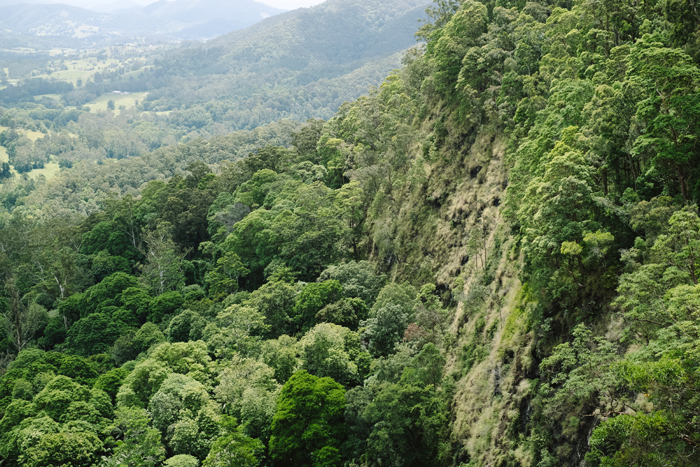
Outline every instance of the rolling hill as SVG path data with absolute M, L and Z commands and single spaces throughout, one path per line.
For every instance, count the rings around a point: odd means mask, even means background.
M 0 3 L 0 33 L 4 36 L 31 36 L 50 37 L 62 44 L 75 39 L 84 40 L 90 43 L 100 43 L 137 37 L 153 36 L 171 39 L 208 39 L 238 29 L 243 29 L 265 18 L 281 13 L 282 10 L 251 0 L 178 0 L 170 1 L 162 0 L 141 8 L 125 2 L 126 8 L 106 13 L 57 3 L 51 4 L 23 3 L 8 1 Z
M 197 46 L 184 47 L 160 60 L 151 75 L 144 77 L 150 89 L 147 104 L 151 110 L 180 110 L 173 118 L 191 118 L 196 114 L 209 114 L 214 121 L 234 121 L 237 128 L 249 128 L 283 118 L 303 119 L 312 118 L 329 118 L 343 102 L 356 98 L 370 86 L 379 84 L 389 71 L 400 66 L 401 52 L 416 44 L 414 33 L 428 3 L 424 0 L 330 0 L 318 6 L 291 11 L 268 18 L 246 29 L 232 32 Z M 135 82 L 130 85 L 145 87 L 142 83 Z M 217 104 L 207 106 L 214 98 Z

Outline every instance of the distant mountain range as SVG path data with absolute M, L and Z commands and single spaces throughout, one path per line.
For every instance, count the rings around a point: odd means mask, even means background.
M 377 85 L 394 69 L 401 66 L 401 53 L 417 43 L 414 34 L 431 0 L 329 0 L 317 6 L 290 11 L 266 19 L 246 29 L 232 32 L 197 46 L 184 47 L 159 59 L 151 73 L 138 80 L 122 84 L 125 90 L 149 89 L 147 103 L 153 111 L 186 110 L 192 122 L 204 119 L 233 125 L 237 128 L 253 128 L 257 125 L 285 118 L 298 119 L 331 117 L 342 103 L 366 93 L 369 87 Z
M 63 5 L 0 5 L 0 27 L 28 31 L 26 39 L 43 33 L 49 46 L 55 48 L 56 38 L 82 36 L 94 41 L 102 33 L 106 39 L 134 34 L 145 35 L 145 31 L 161 37 L 209 37 L 223 31 L 229 32 L 205 42 L 187 41 L 158 57 L 151 67 L 127 79 L 111 78 L 96 91 L 149 92 L 140 105 L 145 111 L 168 112 L 169 123 L 188 130 L 207 127 L 211 135 L 237 129 L 250 129 L 266 123 L 285 119 L 331 118 L 343 102 L 355 99 L 380 83 L 394 69 L 400 67 L 403 52 L 417 43 L 414 34 L 431 0 L 329 0 L 313 7 L 283 12 L 251 0 L 162 0 L 152 4 L 109 13 L 100 13 Z
M 287 70 L 283 73 L 273 71 L 277 84 L 284 82 L 298 84 L 297 74 L 321 69 L 326 70 L 320 74 L 327 78 L 340 75 L 355 69 L 362 64 L 403 51 L 416 43 L 414 36 L 420 18 L 425 18 L 425 8 L 430 4 L 430 0 L 329 0 L 314 7 L 293 10 L 264 20 L 248 28 L 228 33 L 196 47 L 185 48 L 166 57 L 161 64 L 168 70 L 168 74 L 183 76 L 238 73 L 245 69 L 258 73 L 275 70 Z
M 57 3 L 47 4 L 19 2 L 14 0 L 0 0 L 0 36 L 30 36 L 83 39 L 93 42 L 107 41 L 111 39 L 152 36 L 175 39 L 209 39 L 236 30 L 245 28 L 273 15 L 280 14 L 282 10 L 251 0 L 161 0 L 144 7 L 132 2 L 120 2 L 125 8 L 113 9 L 119 5 L 102 3 L 96 6 L 97 11 Z

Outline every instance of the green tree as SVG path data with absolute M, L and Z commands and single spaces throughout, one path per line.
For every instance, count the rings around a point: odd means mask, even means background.
M 606 274 L 610 265 L 608 253 L 612 252 L 613 236 L 602 229 L 603 221 L 608 220 L 597 202 L 598 188 L 595 182 L 593 169 L 585 160 L 582 152 L 573 148 L 575 137 L 579 130 L 575 126 L 563 130 L 561 139 L 547 155 L 542 175 L 533 179 L 527 188 L 527 202 L 522 203 L 518 216 L 527 239 L 523 249 L 528 259 L 527 273 L 535 284 L 548 284 L 543 298 L 549 303 L 555 299 L 560 309 L 571 309 L 579 305 L 583 297 L 602 293 L 614 284 Z
M 371 459 L 397 465 L 415 466 L 428 465 L 446 465 L 446 412 L 442 406 L 443 402 L 434 387 L 402 382 L 404 384 L 390 385 L 381 388 L 375 398 L 366 408 L 365 415 L 369 423 L 374 426 L 367 443 L 367 455 Z
M 117 395 L 117 406 L 123 406 L 147 408 L 150 399 L 159 390 L 162 383 L 173 373 L 188 376 L 209 386 L 213 384 L 214 373 L 210 356 L 204 342 L 165 343 L 155 346 L 149 351 L 148 358 L 139 362 L 125 379 Z
M 433 32 L 426 31 L 430 39 L 427 51 L 433 62 L 434 69 L 433 78 L 436 91 L 447 100 L 453 99 L 456 94 L 455 89 L 463 58 L 466 54 L 469 47 L 474 46 L 478 37 L 486 31 L 488 15 L 486 6 L 478 2 L 469 1 L 462 4 L 454 15 L 449 15 L 454 8 L 448 2 L 444 2 L 445 14 L 441 14 L 439 18 L 452 16 L 443 28 Z
M 171 319 L 168 327 L 165 332 L 170 342 L 179 342 L 196 341 L 202 338 L 207 322 L 207 321 L 198 314 L 190 310 L 185 310 Z
M 142 274 L 141 278 L 145 285 L 159 295 L 176 289 L 184 285 L 183 261 L 185 254 L 181 253 L 179 247 L 170 238 L 168 231 L 170 226 L 162 223 L 156 230 L 143 234 L 143 239 L 148 249 L 142 253 L 146 259 L 141 268 Z
M 437 0 L 426 9 L 426 12 L 433 22 L 423 25 L 416 34 L 417 37 L 426 41 L 430 40 L 433 33 L 438 30 L 444 27 L 447 22 L 451 19 L 454 14 L 460 7 L 460 3 L 456 0 Z
M 294 374 L 284 385 L 277 402 L 277 408 L 272 425 L 272 434 L 269 446 L 270 454 L 274 465 L 319 466 L 337 465 L 340 461 L 340 444 L 345 435 L 344 419 L 345 399 L 345 390 L 330 378 L 318 378 L 302 370 Z
M 235 419 L 230 417 L 224 416 L 222 419 L 222 424 L 225 434 L 215 440 L 206 459 L 203 461 L 203 467 L 256 467 L 260 464 L 264 450 L 264 446 L 259 440 L 248 437 L 237 427 Z
M 7 279 L 5 286 L 5 290 L 9 298 L 6 310 L 3 314 L 3 323 L 6 333 L 19 352 L 30 342 L 34 339 L 35 335 L 45 327 L 48 323 L 48 316 L 45 309 L 37 303 L 33 302 L 27 303 L 28 296 L 22 296 L 16 285 L 16 279 L 11 277 Z
M 342 298 L 343 289 L 339 282 L 335 280 L 329 280 L 319 283 L 311 283 L 306 285 L 298 296 L 294 308 L 294 321 L 298 331 L 305 332 L 312 328 L 316 323 L 316 316 L 319 311 L 327 305 L 336 302 Z
M 281 335 L 275 340 L 270 339 L 264 342 L 263 347 L 263 359 L 267 365 L 274 369 L 274 374 L 276 381 L 282 384 L 287 381 L 298 368 L 299 364 L 297 342 L 295 338 L 285 335 Z
M 179 292 L 171 291 L 159 295 L 150 301 L 149 308 L 148 320 L 154 323 L 158 323 L 170 315 L 171 315 L 178 311 L 184 303 L 184 297 Z
M 324 270 L 319 277 L 320 281 L 332 280 L 337 280 L 342 286 L 345 297 L 362 299 L 368 306 L 372 306 L 380 291 L 385 284 L 386 280 L 386 276 L 382 274 L 376 274 L 374 266 L 368 261 L 350 261 L 337 265 L 333 265 Z
M 632 331 L 645 340 L 650 340 L 656 337 L 659 331 L 674 325 L 684 318 L 683 314 L 677 315 L 671 312 L 679 309 L 670 306 L 668 292 L 676 287 L 697 285 L 697 272 L 700 265 L 700 220 L 695 207 L 686 207 L 672 215 L 668 222 L 668 234 L 659 235 L 648 252 L 649 259 L 643 264 L 636 264 L 633 271 L 622 276 L 616 301 L 630 325 Z M 637 242 L 640 247 L 644 244 Z
M 416 301 L 417 302 L 416 323 L 428 332 L 433 342 L 440 342 L 447 333 L 449 324 L 448 321 L 449 315 L 449 311 L 443 308 L 436 293 L 436 288 L 434 284 L 426 284 L 421 289 Z
M 220 384 L 215 388 L 216 397 L 225 409 L 226 413 L 240 420 L 242 432 L 251 437 L 260 439 L 267 442 L 270 435 L 269 431 L 275 411 L 275 403 L 281 386 L 274 379 L 274 370 L 262 362 L 249 358 L 242 358 L 234 356 L 229 365 L 219 375 Z
M 180 454 L 172 457 L 166 460 L 164 464 L 165 467 L 199 467 L 199 460 L 193 456 L 185 454 Z
M 132 344 L 137 355 L 142 352 L 146 351 L 150 348 L 165 341 L 165 337 L 158 327 L 154 323 L 147 322 L 136 332 L 132 340 Z
M 281 335 L 286 334 L 291 334 L 293 330 L 290 316 L 296 303 L 297 291 L 295 287 L 286 281 L 270 281 L 253 292 L 246 303 L 255 308 L 265 316 L 265 323 L 269 326 L 269 330 L 265 335 L 269 338 L 276 338 Z
M 249 271 L 243 264 L 237 254 L 230 252 L 226 252 L 223 257 L 219 258 L 216 263 L 216 267 L 208 273 L 205 279 L 209 287 L 211 295 L 215 297 L 222 297 L 238 291 L 239 284 L 238 283 L 239 278 L 247 276 Z
M 278 176 L 274 171 L 268 169 L 264 169 L 255 173 L 250 180 L 242 184 L 237 190 L 235 195 L 236 201 L 255 209 L 263 205 L 266 197 L 271 188 L 272 183 L 276 181 Z
M 364 327 L 363 338 L 367 339 L 370 352 L 376 356 L 385 356 L 393 352 L 395 345 L 402 339 L 407 328 L 410 323 L 410 317 L 401 306 L 393 304 L 387 304 L 376 311 L 375 316 L 361 323 L 361 327 Z
M 344 326 L 351 329 L 357 329 L 360 321 L 367 319 L 369 310 L 363 300 L 359 298 L 344 298 L 336 302 L 327 305 L 316 314 L 316 320 L 319 322 L 326 322 Z
M 130 273 L 131 269 L 128 260 L 120 256 L 111 256 L 105 249 L 91 258 L 92 262 L 91 271 L 96 281 L 100 281 L 112 274 L 116 272 Z
M 216 319 L 205 328 L 203 337 L 212 353 L 222 357 L 230 357 L 235 351 L 244 356 L 255 355 L 259 352 L 263 336 L 269 331 L 269 327 L 265 323 L 265 317 L 255 309 L 246 305 L 232 305 L 217 315 Z
M 86 290 L 84 294 L 84 303 L 80 304 L 76 304 L 76 308 L 83 313 L 79 316 L 85 319 L 90 313 L 99 312 L 101 307 L 112 306 L 121 306 L 121 295 L 124 291 L 138 286 L 138 279 L 131 275 L 121 272 L 116 272 L 95 285 Z
M 181 374 L 173 373 L 161 384 L 158 391 L 150 399 L 148 407 L 153 419 L 153 426 L 161 431 L 167 445 L 173 453 L 191 455 L 201 460 L 205 458 L 213 440 L 219 436 L 219 418 L 218 409 L 212 402 L 204 386 L 190 377 Z
M 344 327 L 329 323 L 320 323 L 307 332 L 298 344 L 303 369 L 318 377 L 329 377 L 343 385 L 348 386 L 356 383 L 358 378 L 358 370 L 355 361 L 359 352 L 359 335 Z
M 36 445 L 29 448 L 20 458 L 21 465 L 36 467 L 41 467 L 51 465 L 57 465 L 75 467 L 90 467 L 97 463 L 104 448 L 102 442 L 94 433 L 84 432 L 70 433 L 63 432 L 43 435 Z
M 343 213 L 336 202 L 335 193 L 319 181 L 310 185 L 300 185 L 294 194 L 293 201 L 295 206 L 292 217 L 287 213 L 275 219 L 274 226 L 282 232 L 282 237 L 284 241 L 281 246 L 280 257 L 285 260 L 290 267 L 301 274 L 302 279 L 314 280 L 323 270 L 327 266 L 346 256 L 350 233 L 348 225 L 342 221 Z
M 446 406 L 450 393 L 441 387 L 445 359 L 434 345 L 429 342 L 417 356 L 405 345 L 396 354 L 379 361 L 375 375 L 366 381 L 365 385 L 357 387 L 347 393 L 348 406 L 346 410 L 346 419 L 351 431 L 345 446 L 347 454 L 355 456 L 362 455 L 368 463 L 396 465 L 449 465 L 449 433 Z
M 225 251 L 234 251 L 250 271 L 251 280 L 256 277 L 262 282 L 263 272 L 265 268 L 279 252 L 279 233 L 271 229 L 272 219 L 272 213 L 264 209 L 259 209 L 252 212 L 233 226 L 233 231 L 226 239 L 222 246 Z
M 94 387 L 103 391 L 111 398 L 113 402 L 116 400 L 116 396 L 120 386 L 128 374 L 126 370 L 122 368 L 114 368 L 99 376 L 95 382 Z
M 68 331 L 67 338 L 67 343 L 70 349 L 80 355 L 87 356 L 107 351 L 112 344 L 116 341 L 125 329 L 123 323 L 117 322 L 104 313 L 94 313 L 76 322 Z
M 159 431 L 149 426 L 150 422 L 145 410 L 137 408 L 121 407 L 116 411 L 115 426 L 119 432 L 116 437 L 117 443 L 112 454 L 104 463 L 109 466 L 155 466 L 160 464 L 165 457 L 165 450 L 161 443 L 161 435 Z
M 415 310 L 415 305 L 416 291 L 414 287 L 407 283 L 399 284 L 392 282 L 382 287 L 370 311 L 370 317 L 375 316 L 378 309 L 389 304 L 393 304 L 399 306 L 403 312 L 409 315 L 413 314 Z
M 691 58 L 681 50 L 664 47 L 659 37 L 646 35 L 632 47 L 629 59 L 628 79 L 641 88 L 646 98 L 637 103 L 637 117 L 646 122 L 648 126 L 635 142 L 634 154 L 650 154 L 654 165 L 675 176 L 684 201 L 688 201 L 695 195 L 693 182 L 698 178 L 694 170 L 697 166 L 697 149 L 700 143 L 700 97 L 696 91 L 700 84 L 700 71 Z

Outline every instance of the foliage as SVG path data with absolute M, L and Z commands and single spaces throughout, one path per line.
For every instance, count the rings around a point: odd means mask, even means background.
M 154 466 L 159 464 L 165 457 L 165 450 L 161 443 L 161 434 L 155 429 L 149 426 L 150 421 L 144 409 L 121 407 L 115 412 L 115 426 L 118 430 L 117 443 L 110 458 L 106 460 L 106 465 L 121 465 L 134 466 L 139 465 Z
M 372 307 L 377 296 L 385 283 L 386 279 L 383 275 L 377 275 L 372 264 L 367 261 L 350 261 L 342 264 L 331 266 L 322 272 L 319 278 L 323 280 L 336 280 L 341 284 L 345 297 L 352 298 L 358 298 L 364 301 L 367 306 Z
M 321 377 L 329 377 L 345 386 L 353 385 L 358 379 L 358 370 L 356 361 L 359 355 L 360 348 L 359 335 L 341 326 L 329 323 L 320 323 L 306 333 L 298 345 L 300 353 L 301 367 L 313 375 Z
M 69 90 L 49 109 L 49 97 L 32 103 L 37 92 L 60 84 L 30 78 L 0 92 L 13 108 L 0 108 L 0 150 L 9 160 L 0 170 L 0 309 L 4 333 L 0 346 L 0 456 L 6 465 L 215 465 L 497 465 L 501 466 L 606 465 L 696 465 L 698 442 L 700 221 L 698 217 L 699 21 L 693 2 L 438 1 L 428 8 L 429 21 L 417 33 L 424 42 L 404 54 L 403 66 L 359 99 L 339 105 L 375 72 L 395 63 L 388 37 L 403 37 L 423 6 L 413 1 L 330 3 L 270 20 L 255 28 L 202 44 L 185 44 L 127 81 L 108 75 Z M 151 88 L 145 102 L 117 113 L 66 109 L 116 84 Z M 218 137 L 234 128 L 251 128 L 281 116 L 330 118 L 299 123 L 287 121 Z M 30 174 L 57 159 L 62 169 L 52 180 Z
M 263 450 L 263 446 L 261 442 L 255 439 L 250 438 L 241 433 L 235 426 L 235 419 L 228 417 L 224 417 L 222 424 L 227 429 L 227 434 L 220 437 L 214 442 L 209 454 L 203 463 L 203 467 L 257 467 L 260 462 L 260 457 Z
M 295 465 L 306 466 L 332 465 L 340 459 L 339 447 L 344 435 L 343 417 L 345 406 L 345 390 L 329 377 L 318 378 L 300 369 L 284 385 L 277 402 L 277 407 L 272 425 L 270 443 L 270 453 L 274 465 L 286 465 L 290 462 Z
M 274 378 L 275 371 L 264 363 L 248 358 L 234 357 L 228 367 L 221 372 L 219 377 L 220 383 L 214 390 L 217 399 L 223 406 L 226 413 L 241 421 L 241 425 L 237 430 L 251 437 L 267 441 L 269 437 L 269 431 L 275 411 L 275 403 L 281 387 Z
M 305 332 L 312 328 L 316 323 L 316 316 L 319 311 L 327 305 L 338 301 L 342 296 L 342 287 L 338 281 L 333 280 L 330 280 L 319 283 L 311 283 L 305 286 L 297 297 L 294 309 L 294 321 L 298 331 Z
M 92 466 L 99 458 L 99 454 L 103 448 L 102 444 L 98 437 L 91 433 L 55 433 L 43 435 L 36 445 L 32 447 L 20 458 L 20 462 L 24 465 L 35 467 L 51 465 Z

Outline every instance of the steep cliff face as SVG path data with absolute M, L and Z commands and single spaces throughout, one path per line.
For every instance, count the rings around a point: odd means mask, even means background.
M 688 294 L 672 287 L 694 287 L 695 261 L 682 231 L 698 231 L 696 208 L 687 206 L 698 198 L 699 86 L 696 13 L 683 9 L 575 2 L 485 3 L 438 2 L 432 12 L 433 21 L 418 32 L 428 45 L 405 56 L 404 67 L 368 97 L 344 106 L 326 126 L 318 148 L 352 167 L 345 175 L 363 187 L 366 218 L 356 227 L 369 233 L 360 247 L 397 281 L 436 282 L 443 302 L 454 310 L 451 326 L 440 345 L 447 357 L 444 384 L 451 392 L 453 463 L 484 466 L 635 465 L 689 464 L 695 439 L 683 431 L 692 424 L 690 390 L 696 384 L 688 369 L 696 367 L 697 336 L 681 329 L 693 327 Z M 661 382 L 654 358 L 663 355 L 665 372 L 678 363 L 685 379 Z M 683 415 L 668 416 L 672 397 L 661 394 L 664 386 L 683 401 Z M 660 318 L 680 296 L 686 310 L 672 320 Z M 661 279 L 660 271 L 678 267 L 684 279 Z M 677 267 L 659 255 L 663 252 L 685 258 Z M 685 351 L 662 336 L 685 336 Z M 659 305 L 639 306 L 650 299 Z
M 397 281 L 436 282 L 443 301 L 454 309 L 444 346 L 447 362 L 444 374 L 454 381 L 454 394 L 451 401 L 453 446 L 455 465 L 472 461 L 477 465 L 490 465 L 508 459 L 512 465 L 533 465 L 528 446 L 512 446 L 521 433 L 526 433 L 533 413 L 531 379 L 537 376 L 537 363 L 532 353 L 535 336 L 528 319 L 531 297 L 519 279 L 523 261 L 510 223 L 503 215 L 503 203 L 508 184 L 507 137 L 498 125 L 484 124 L 465 132 L 445 119 L 446 110 L 439 107 L 419 120 L 415 117 L 420 111 L 409 97 L 411 77 L 419 63 L 410 61 L 402 72 L 391 77 L 374 95 L 340 111 L 339 118 L 327 125 L 336 130 L 321 140 L 357 163 L 349 176 L 361 182 L 369 200 L 367 225 L 371 241 L 363 246 Z M 392 118 L 392 112 L 400 113 L 401 119 Z M 333 136 L 345 136 L 342 143 Z
M 538 363 L 532 352 L 536 337 L 528 319 L 528 300 L 532 300 L 520 281 L 523 259 L 508 221 L 503 216 L 501 203 L 508 185 L 508 165 L 505 159 L 506 144 L 504 135 L 493 126 L 485 126 L 472 138 L 461 136 L 444 158 L 424 167 L 428 182 L 422 198 L 397 209 L 399 220 L 402 212 L 426 211 L 425 226 L 412 223 L 410 217 L 404 221 L 412 232 L 405 241 L 417 248 L 392 270 L 398 279 L 429 278 L 431 273 L 443 293 L 443 299 L 455 309 L 450 326 L 450 338 L 445 343 L 446 362 L 445 375 L 456 382 L 452 403 L 452 438 L 456 464 L 472 462 L 476 465 L 533 465 L 528 445 L 517 445 L 518 436 L 527 434 L 532 414 L 532 379 L 538 375 Z

